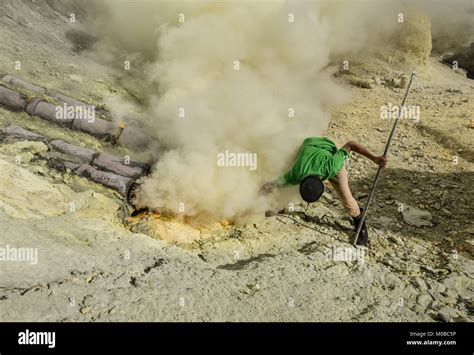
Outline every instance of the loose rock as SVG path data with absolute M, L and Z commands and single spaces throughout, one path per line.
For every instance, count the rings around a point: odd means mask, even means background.
M 432 214 L 427 211 L 425 211 L 413 206 L 405 205 L 402 211 L 403 220 L 404 220 L 406 224 L 411 225 L 417 227 L 422 227 L 426 226 L 430 227 L 433 226 L 432 221 Z

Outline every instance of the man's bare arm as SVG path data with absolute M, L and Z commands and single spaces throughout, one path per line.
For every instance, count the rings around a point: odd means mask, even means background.
M 365 157 L 382 167 L 385 167 L 388 161 L 389 160 L 385 157 L 381 156 L 376 156 L 373 154 L 367 149 L 358 143 L 354 141 L 349 141 L 342 147 L 345 149 L 349 152 L 353 151 Z

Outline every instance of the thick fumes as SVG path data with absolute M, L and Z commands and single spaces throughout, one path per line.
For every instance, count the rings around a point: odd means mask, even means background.
M 410 12 L 401 2 L 385 1 L 354 2 L 324 1 L 167 1 L 135 3 L 111 1 L 98 26 L 109 35 L 124 60 L 130 59 L 136 76 L 142 78 L 148 88 L 141 93 L 150 107 L 143 123 L 148 132 L 168 149 L 162 153 L 150 177 L 145 178 L 136 195 L 136 205 L 160 210 L 165 209 L 188 215 L 205 214 L 221 218 L 248 219 L 275 205 L 277 201 L 259 194 L 261 183 L 275 179 L 290 166 L 296 150 L 305 137 L 324 134 L 329 118 L 329 112 L 346 99 L 346 92 L 334 82 L 327 68 L 333 58 L 349 53 L 369 52 L 379 46 L 392 44 L 417 55 L 418 47 L 412 43 L 416 36 L 403 40 L 399 37 L 408 35 L 397 22 L 397 14 L 404 12 L 408 20 L 412 12 L 419 16 L 419 11 Z M 430 36 L 422 36 L 425 42 L 419 51 L 420 60 L 413 62 L 423 62 L 431 51 Z M 437 14 L 435 5 L 428 10 Z

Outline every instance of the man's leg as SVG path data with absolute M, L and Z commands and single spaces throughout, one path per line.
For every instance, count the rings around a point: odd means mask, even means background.
M 357 202 L 354 198 L 350 190 L 347 173 L 347 171 L 344 166 L 338 173 L 335 177 L 329 180 L 331 184 L 335 189 L 338 194 L 341 201 L 345 209 L 351 217 L 355 217 L 359 216 L 360 212 L 360 208 Z
M 345 209 L 350 215 L 353 219 L 356 231 L 361 221 L 361 210 L 357 202 L 354 198 L 350 190 L 348 180 L 347 172 L 344 166 L 334 178 L 330 180 L 331 185 L 335 188 L 342 202 Z M 362 225 L 360 234 L 356 245 L 363 246 L 368 246 L 368 233 L 367 228 L 364 221 Z

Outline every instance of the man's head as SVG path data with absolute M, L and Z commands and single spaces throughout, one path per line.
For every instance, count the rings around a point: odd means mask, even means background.
M 324 185 L 318 176 L 314 175 L 310 175 L 305 178 L 301 181 L 299 190 L 300 194 L 304 201 L 310 203 L 318 201 L 324 191 Z

